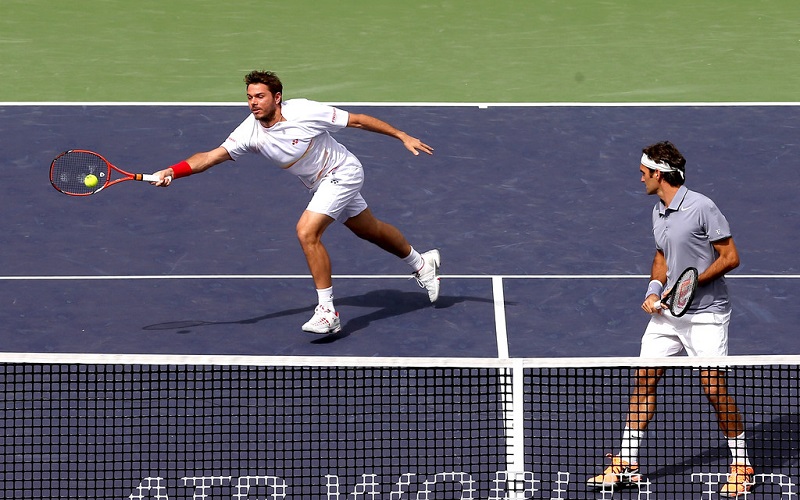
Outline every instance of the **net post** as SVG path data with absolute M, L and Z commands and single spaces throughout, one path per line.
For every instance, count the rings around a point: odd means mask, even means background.
M 529 476 L 526 471 L 525 458 L 524 425 L 524 364 L 522 358 L 511 359 L 511 367 L 503 368 L 504 378 L 504 404 L 506 424 L 506 437 L 507 457 L 506 468 L 507 472 L 506 481 L 506 490 L 507 498 L 525 498 Z

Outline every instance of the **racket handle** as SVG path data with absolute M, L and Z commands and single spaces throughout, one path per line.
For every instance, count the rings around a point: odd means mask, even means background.
M 161 180 L 158 175 L 150 174 L 135 174 L 134 176 L 135 180 L 147 182 L 157 182 Z M 171 181 L 171 176 L 169 176 L 165 179 L 170 179 Z
M 658 301 L 654 302 L 653 307 L 657 308 L 661 308 L 662 305 L 662 301 L 660 300 L 656 300 Z

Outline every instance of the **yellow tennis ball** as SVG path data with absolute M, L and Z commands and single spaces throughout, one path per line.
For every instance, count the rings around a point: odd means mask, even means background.
M 91 188 L 95 187 L 98 183 L 98 177 L 92 174 L 88 174 L 84 179 L 84 183 L 86 187 Z

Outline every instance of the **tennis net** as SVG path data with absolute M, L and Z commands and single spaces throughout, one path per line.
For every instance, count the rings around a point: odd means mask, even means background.
M 727 477 L 730 453 L 699 379 L 710 372 L 724 374 L 744 422 L 748 455 L 756 474 L 747 498 L 796 498 L 800 469 L 798 390 L 800 357 L 735 357 L 703 360 L 703 366 L 688 358 L 647 360 L 635 358 L 507 359 L 435 358 L 311 358 L 180 356 L 2 354 L 0 358 L 1 411 L 0 454 L 4 498 L 181 499 L 419 499 L 553 499 L 612 498 L 622 492 L 629 498 L 716 498 Z M 638 454 L 641 478 L 632 484 L 591 486 L 586 483 L 608 465 L 605 453 L 618 453 L 636 367 L 666 367 L 655 397 L 658 407 Z

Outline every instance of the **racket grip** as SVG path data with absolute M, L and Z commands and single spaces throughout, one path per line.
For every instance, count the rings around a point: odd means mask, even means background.
M 654 302 L 653 307 L 657 308 L 661 308 L 662 305 L 662 301 L 660 300 L 656 300 L 658 301 Z
M 157 175 L 149 174 L 135 174 L 134 178 L 137 180 L 147 182 L 157 182 L 161 179 Z M 172 176 L 168 176 L 164 178 L 172 181 Z

